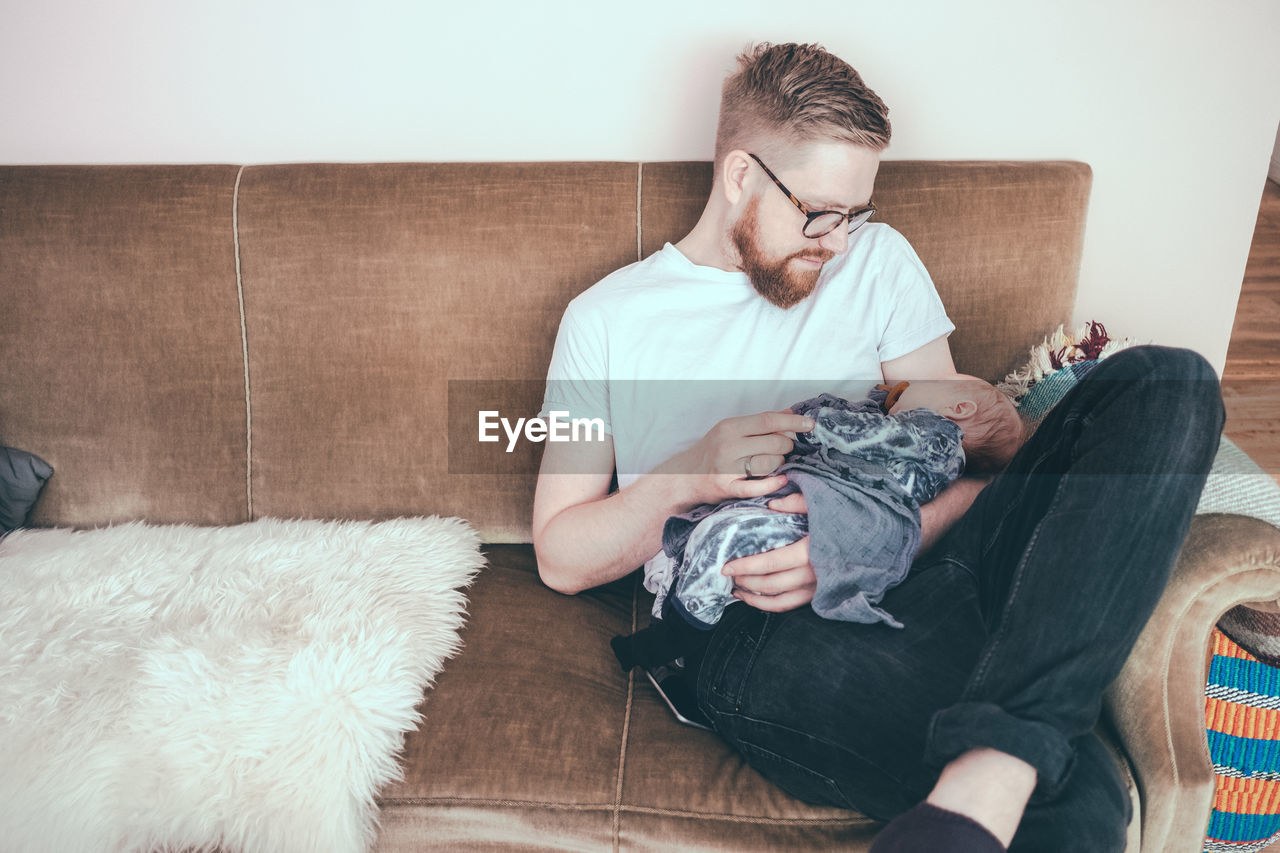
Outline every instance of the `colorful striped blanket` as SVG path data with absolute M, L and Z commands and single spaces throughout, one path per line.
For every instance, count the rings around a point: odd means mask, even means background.
M 1213 653 L 1206 688 L 1206 724 L 1209 747 L 1217 781 L 1216 794 L 1204 846 L 1205 853 L 1257 853 L 1280 836 L 1280 669 L 1267 665 L 1215 628 L 1212 635 Z

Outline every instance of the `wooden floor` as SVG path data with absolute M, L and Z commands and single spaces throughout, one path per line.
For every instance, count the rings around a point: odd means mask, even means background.
M 1227 412 L 1226 435 L 1280 482 L 1280 185 L 1268 180 L 1261 204 L 1222 378 L 1223 393 Z

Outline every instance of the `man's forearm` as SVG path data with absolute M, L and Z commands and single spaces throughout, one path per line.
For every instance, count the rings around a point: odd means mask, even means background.
M 931 501 L 921 506 L 922 543 L 917 553 L 917 559 L 927 553 L 968 509 L 982 489 L 992 480 L 989 476 L 965 476 L 955 481 Z
M 621 577 L 659 553 L 665 519 L 702 503 L 715 504 L 725 499 L 763 496 L 779 489 L 786 481 L 785 475 L 752 476 L 751 464 L 756 461 L 775 469 L 792 449 L 794 433 L 813 429 L 813 420 L 790 411 L 769 411 L 724 419 L 711 428 L 700 440 L 614 494 L 605 494 L 614 456 L 611 442 L 590 451 L 579 449 L 576 455 L 567 455 L 567 445 L 550 445 L 544 456 L 534 508 L 534 541 L 541 576 L 548 586 L 572 594 Z M 582 479 L 568 471 L 595 472 Z
M 669 515 L 687 510 L 688 504 L 679 476 L 651 474 L 640 478 L 626 488 L 597 500 L 568 507 L 551 519 L 535 542 L 540 573 L 545 583 L 558 591 L 572 594 L 621 578 L 661 551 L 663 527 Z

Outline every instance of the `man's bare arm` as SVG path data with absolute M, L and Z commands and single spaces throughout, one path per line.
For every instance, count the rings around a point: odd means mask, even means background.
M 661 533 L 667 518 L 702 503 L 716 503 L 727 498 L 766 495 L 786 483 L 783 475 L 749 479 L 743 467 L 751 459 L 753 473 L 776 469 L 793 443 L 784 433 L 810 430 L 812 421 L 790 412 L 769 412 L 721 421 L 697 443 L 614 494 L 607 493 L 614 465 L 612 438 L 603 442 L 547 443 L 534 501 L 533 536 L 541 576 L 548 587 L 572 594 L 620 578 L 653 557 L 661 548 Z
M 891 385 L 901 381 L 947 379 L 959 376 L 955 368 L 947 337 L 942 336 L 898 358 L 881 363 L 881 371 L 886 383 Z
M 613 468 L 613 448 L 611 436 L 593 446 L 547 443 L 537 484 L 533 518 L 533 536 L 540 576 L 549 587 L 570 595 L 620 578 L 652 557 L 661 547 L 661 533 L 664 521 L 682 502 L 674 478 L 644 477 L 626 489 L 608 494 Z M 571 470 L 575 473 L 556 473 L 560 470 Z

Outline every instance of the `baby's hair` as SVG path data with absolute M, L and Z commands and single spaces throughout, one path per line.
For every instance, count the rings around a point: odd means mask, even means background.
M 990 384 L 980 379 L 972 378 L 961 380 L 963 389 L 977 405 L 977 411 L 964 425 L 963 444 L 966 456 L 965 473 L 997 473 L 1007 466 L 1023 442 L 1023 425 L 1016 408 L 1008 397 Z

